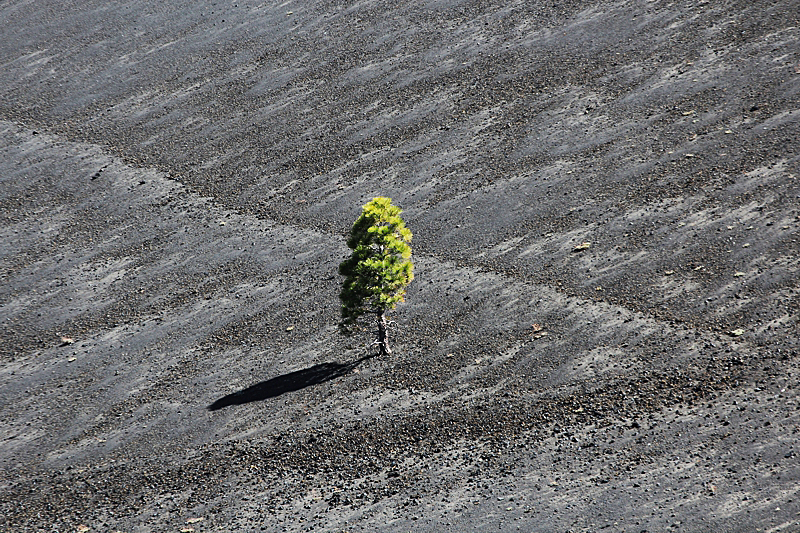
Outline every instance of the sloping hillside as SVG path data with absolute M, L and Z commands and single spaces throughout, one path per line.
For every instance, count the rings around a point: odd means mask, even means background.
M 800 419 L 798 409 L 800 282 L 800 4 L 794 0 L 768 2 L 651 0 L 587 1 L 278 2 L 41 0 L 0 4 L 0 458 L 0 531 L 382 531 L 800 531 Z M 348 338 L 338 333 L 338 263 L 349 253 L 343 239 L 365 202 L 377 195 L 392 197 L 412 230 L 416 279 L 395 315 L 392 357 L 364 357 L 370 333 Z

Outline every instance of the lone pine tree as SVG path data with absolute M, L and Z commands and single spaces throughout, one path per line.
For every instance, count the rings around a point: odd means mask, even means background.
M 339 273 L 345 277 L 340 297 L 342 304 L 342 330 L 347 333 L 358 324 L 363 315 L 374 315 L 377 320 L 377 344 L 382 355 L 391 353 L 388 337 L 386 313 L 396 307 L 397 303 L 403 301 L 406 289 L 413 279 L 413 268 L 410 243 L 412 234 L 400 216 L 402 210 L 391 203 L 391 198 L 377 197 L 364 206 L 361 214 L 352 227 L 347 243 L 348 247 L 353 250 L 351 256 L 340 264 Z

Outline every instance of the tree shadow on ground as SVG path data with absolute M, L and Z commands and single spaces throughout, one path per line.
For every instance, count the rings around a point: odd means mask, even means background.
M 212 404 L 208 406 L 207 410 L 214 411 L 233 405 L 240 405 L 276 397 L 289 392 L 297 391 L 310 386 L 317 385 L 347 374 L 352 371 L 364 361 L 373 356 L 367 356 L 349 363 L 321 363 L 309 368 L 289 373 L 258 383 L 247 388 L 230 394 L 218 399 Z

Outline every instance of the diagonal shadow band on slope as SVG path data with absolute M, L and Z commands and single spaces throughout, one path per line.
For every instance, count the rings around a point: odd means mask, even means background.
M 134 168 L 107 147 L 96 144 L 83 144 L 67 140 L 64 136 L 53 134 L 40 134 L 14 123 L 0 118 L 0 129 L 10 138 L 16 135 L 25 135 L 25 146 L 34 147 L 38 157 L 46 157 L 54 161 L 61 157 L 65 149 L 69 153 L 92 158 L 96 163 L 102 161 L 105 168 L 111 165 L 117 190 L 134 190 L 145 175 L 143 169 L 147 168 L 147 181 L 155 186 L 151 189 L 140 189 L 136 196 L 138 202 L 160 202 L 162 192 L 166 190 L 174 191 L 175 196 L 181 199 L 172 206 L 189 211 L 202 208 L 208 221 L 234 216 L 255 228 L 246 234 L 266 238 L 265 234 L 279 242 L 295 242 L 299 248 L 290 247 L 284 244 L 282 253 L 294 255 L 299 249 L 307 250 L 319 245 L 326 249 L 341 248 L 346 249 L 341 235 L 334 232 L 333 226 L 308 227 L 263 215 L 254 216 L 236 205 L 209 207 L 205 200 L 206 196 L 197 188 L 153 167 Z M 652 320 L 665 325 L 670 321 L 650 307 L 638 306 L 634 303 L 606 300 L 595 300 L 595 295 L 583 295 L 554 284 L 549 278 L 540 280 L 515 270 L 495 269 L 491 263 L 480 259 L 452 261 L 432 250 L 421 252 L 418 248 L 415 254 L 415 264 L 429 269 L 431 278 L 434 271 L 448 270 L 447 274 L 437 272 L 436 277 L 465 278 L 476 271 L 491 276 L 493 282 L 513 285 L 516 291 L 525 286 L 539 292 L 543 289 L 549 292 L 548 300 L 565 299 L 557 304 L 563 307 L 571 302 L 596 304 L 612 306 L 615 310 L 635 313 L 641 319 Z M 72 187 L 84 186 L 83 178 L 75 178 L 67 184 Z M 267 267 L 281 273 L 282 262 Z M 116 191 L 114 197 L 119 202 L 132 202 L 128 197 L 116 196 Z M 130 175 L 120 169 L 132 171 Z
M 330 362 L 318 364 L 308 368 L 289 373 L 266 380 L 220 398 L 208 406 L 208 410 L 213 411 L 234 405 L 240 405 L 252 402 L 261 401 L 279 396 L 286 393 L 296 391 L 326 382 L 349 373 L 371 356 L 367 356 L 349 363 Z

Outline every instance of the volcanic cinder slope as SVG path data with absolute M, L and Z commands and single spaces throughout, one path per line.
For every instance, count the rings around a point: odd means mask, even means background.
M 322 531 L 441 532 L 490 531 L 800 531 L 799 330 L 800 124 L 800 2 L 716 0 L 334 2 L 34 0 L 0 5 L 0 531 Z M 338 264 L 347 254 L 343 238 L 365 202 L 377 194 L 394 198 L 414 234 L 416 278 L 398 311 L 392 357 L 364 358 L 370 332 L 349 339 L 338 334 Z

